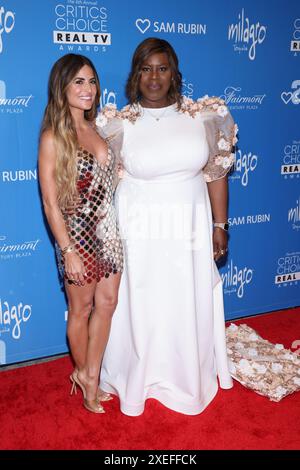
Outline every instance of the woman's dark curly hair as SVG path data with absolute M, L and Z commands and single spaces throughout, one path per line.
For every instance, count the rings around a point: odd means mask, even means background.
M 178 107 L 180 107 L 181 103 L 182 75 L 178 67 L 178 58 L 172 46 L 165 40 L 157 38 L 147 38 L 137 46 L 132 59 L 131 69 L 126 86 L 126 95 L 130 104 L 135 104 L 140 101 L 141 97 L 139 86 L 142 64 L 152 55 L 156 53 L 165 53 L 168 57 L 169 63 L 171 68 L 172 74 L 171 86 L 168 92 L 168 97 L 169 103 L 177 102 Z

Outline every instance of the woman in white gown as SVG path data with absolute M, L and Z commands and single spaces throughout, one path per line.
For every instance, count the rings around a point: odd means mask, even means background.
M 121 412 L 135 417 L 143 412 L 146 398 L 154 398 L 172 410 L 190 415 L 201 413 L 217 393 L 218 381 L 221 388 L 232 388 L 232 380 L 229 373 L 226 352 L 222 284 L 215 263 L 227 250 L 227 174 L 233 162 L 232 146 L 235 142 L 236 128 L 223 100 L 205 97 L 195 102 L 180 96 L 181 78 L 176 55 L 170 44 L 157 38 L 149 38 L 139 45 L 133 57 L 132 70 L 127 83 L 127 92 L 130 104 L 118 112 L 112 105 L 101 112 L 97 120 L 100 132 L 120 154 L 123 174 L 116 191 L 116 206 L 125 253 L 125 267 L 119 293 L 119 301 L 113 320 L 111 333 L 102 364 L 101 389 L 119 395 Z

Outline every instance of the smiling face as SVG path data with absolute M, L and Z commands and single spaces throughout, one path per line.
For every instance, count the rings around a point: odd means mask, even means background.
M 141 68 L 139 84 L 139 91 L 141 95 L 141 99 L 140 102 L 142 106 L 152 108 L 158 108 L 167 106 L 171 104 L 168 99 L 168 92 L 171 86 L 172 72 L 167 54 L 165 53 L 154 53 L 147 58 L 142 64 Z
M 96 79 L 92 68 L 85 64 L 76 74 L 68 86 L 66 91 L 66 95 L 70 109 L 71 113 L 75 113 L 79 111 L 86 111 L 90 110 L 95 100 L 97 89 Z

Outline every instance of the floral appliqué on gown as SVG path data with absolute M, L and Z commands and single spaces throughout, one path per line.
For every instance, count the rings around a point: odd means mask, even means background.
M 262 395 L 267 397 L 272 401 L 278 402 L 286 396 L 300 389 L 300 356 L 284 348 L 283 344 L 274 344 L 264 339 L 254 330 L 245 324 L 238 325 L 232 324 L 226 328 L 227 350 L 229 358 L 229 366 L 232 377 L 237 380 L 246 387 Z

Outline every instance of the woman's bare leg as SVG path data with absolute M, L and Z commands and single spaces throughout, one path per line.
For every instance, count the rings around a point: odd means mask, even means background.
M 109 336 L 112 317 L 116 307 L 118 299 L 118 293 L 121 276 L 121 273 L 108 276 L 110 278 L 104 278 L 97 284 L 94 297 L 94 307 L 89 321 L 88 330 L 88 342 L 86 360 L 84 368 L 78 372 L 78 377 L 85 387 L 88 400 L 93 400 L 97 394 L 99 380 L 100 368 Z
M 96 287 L 96 280 L 90 284 L 86 284 L 85 286 L 78 286 L 71 284 L 65 283 L 65 287 L 68 299 L 68 313 L 67 334 L 73 359 L 75 363 L 76 369 L 82 369 L 86 363 L 89 335 L 89 320 L 91 312 L 93 308 L 93 303 Z

